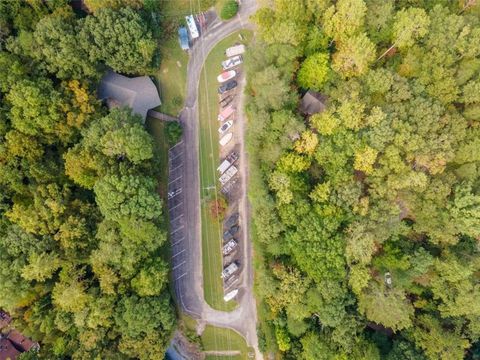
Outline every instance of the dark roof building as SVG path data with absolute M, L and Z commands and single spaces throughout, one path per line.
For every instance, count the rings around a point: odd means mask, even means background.
M 6 312 L 2 311 L 0 311 L 0 329 L 2 329 L 6 327 L 10 324 L 11 320 L 11 318 Z
M 108 107 L 123 106 L 127 106 L 131 108 L 133 113 L 141 115 L 145 122 L 148 110 L 161 105 L 161 101 L 156 87 L 152 80 L 147 76 L 131 78 L 109 71 L 104 76 L 99 84 L 97 93 L 100 100 L 106 100 Z
M 187 29 L 184 27 L 179 27 L 178 32 L 180 45 L 183 51 L 184 50 L 189 50 L 189 41 Z
M 308 90 L 301 100 L 300 105 L 300 111 L 305 115 L 310 116 L 314 114 L 319 113 L 324 111 L 326 107 L 327 97 L 317 92 L 310 90 Z
M 0 360 L 15 360 L 20 353 L 7 338 L 0 338 Z
M 18 331 L 16 330 L 12 330 L 8 333 L 7 338 L 18 350 L 22 352 L 26 352 L 32 349 L 39 349 L 39 344 L 26 337 Z

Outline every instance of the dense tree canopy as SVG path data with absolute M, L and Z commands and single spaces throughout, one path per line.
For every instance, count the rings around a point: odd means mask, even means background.
M 0 1 L 0 97 L 2 104 L 0 112 L 0 294 L 0 308 L 9 312 L 14 319 L 14 326 L 41 344 L 40 352 L 21 357 L 48 359 L 157 359 L 166 349 L 175 325 L 175 317 L 168 289 L 168 267 L 165 248 L 166 234 L 162 210 L 163 204 L 157 192 L 157 155 L 154 151 L 152 139 L 143 126 L 142 119 L 125 108 L 108 110 L 96 100 L 95 90 L 99 76 L 110 66 L 121 72 L 145 74 L 158 47 L 141 11 L 125 8 L 118 11 L 109 8 L 96 10 L 94 15 L 83 14 L 82 18 L 73 12 L 67 0 L 46 1 Z
M 293 4 L 275 0 L 271 8 L 261 9 L 256 16 L 260 39 L 246 65 L 249 74 L 247 111 L 250 117 L 248 142 L 252 170 L 250 196 L 252 203 L 256 246 L 263 259 L 258 266 L 257 291 L 263 308 L 260 335 L 266 336 L 268 351 L 278 350 L 285 359 L 474 359 L 478 357 L 480 308 L 478 298 L 480 202 L 478 122 L 480 118 L 478 99 L 480 10 L 477 2 L 435 1 L 379 1 L 375 0 L 297 1 Z M 318 90 L 327 97 L 325 110 L 312 116 L 298 114 L 298 100 L 291 97 L 291 88 L 296 88 L 300 96 L 308 89 Z M 276 91 L 269 91 L 270 83 L 259 81 L 266 70 L 275 77 Z

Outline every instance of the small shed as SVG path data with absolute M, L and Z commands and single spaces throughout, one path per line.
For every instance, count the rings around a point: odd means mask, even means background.
M 183 50 L 189 50 L 190 46 L 189 45 L 189 41 L 187 29 L 184 27 L 179 27 L 178 32 L 179 38 L 179 42 L 182 49 Z
M 327 98 L 326 96 L 312 90 L 308 90 L 305 94 L 301 100 L 300 105 L 300 111 L 305 115 L 310 116 L 317 113 L 323 112 L 326 108 Z
M 135 114 L 139 114 L 145 123 L 148 110 L 161 105 L 161 103 L 157 88 L 151 79 L 147 76 L 143 76 L 131 78 L 119 74 L 109 70 L 103 77 L 98 87 L 97 94 L 99 99 L 105 101 L 108 107 L 123 106 L 129 106 Z

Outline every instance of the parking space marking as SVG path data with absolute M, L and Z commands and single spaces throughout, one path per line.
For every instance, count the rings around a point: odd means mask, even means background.
M 174 219 L 170 221 L 173 222 L 177 220 L 183 216 L 183 213 L 181 214 Z
M 185 276 L 187 275 L 187 273 L 183 273 L 183 274 L 176 278 L 174 281 L 178 281 L 179 280 Z
M 184 237 L 183 237 L 175 243 L 172 244 L 172 247 L 175 246 L 184 240 Z
M 169 151 L 173 150 L 174 148 L 182 144 L 183 144 L 183 140 L 182 140 L 176 144 L 169 149 Z
M 183 163 L 179 165 L 173 169 L 170 170 L 170 172 L 174 172 L 175 171 L 184 165 L 183 164 Z
M 172 158 L 169 158 L 169 161 L 173 161 L 174 160 L 180 156 L 183 155 L 183 152 L 180 152 L 180 153 L 176 155 Z
M 179 227 L 169 234 L 171 234 L 172 235 L 178 231 L 184 228 L 184 225 L 180 225 Z
M 175 265 L 172 269 L 172 270 L 176 270 L 175 269 L 180 267 L 181 266 L 187 262 L 185 261 L 184 261 L 179 264 Z
M 168 183 L 169 185 L 182 178 L 182 175 L 180 175 L 180 176 L 176 178 Z
M 184 204 L 181 202 L 180 203 L 169 209 L 171 211 L 180 206 Z
M 181 254 L 187 250 L 185 249 L 182 250 L 176 254 L 172 256 L 172 260 L 173 259 L 177 256 Z

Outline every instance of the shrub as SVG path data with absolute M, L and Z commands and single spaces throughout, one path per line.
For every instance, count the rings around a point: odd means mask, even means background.
M 239 6 L 236 0 L 226 0 L 221 10 L 220 14 L 220 18 L 223 20 L 228 20 L 235 16 L 237 14 Z
M 215 200 L 215 199 L 211 200 L 209 206 L 210 210 L 210 214 L 213 219 L 223 219 L 225 215 L 227 207 L 227 205 L 226 201 L 223 197 L 219 197 L 219 198 Z
M 173 145 L 177 143 L 180 139 L 183 133 L 183 129 L 179 122 L 168 122 L 166 128 L 167 138 L 170 145 Z

